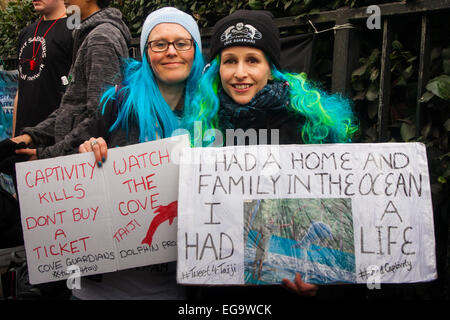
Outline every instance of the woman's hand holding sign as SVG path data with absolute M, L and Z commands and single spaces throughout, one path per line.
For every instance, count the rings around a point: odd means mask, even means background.
M 293 282 L 286 278 L 285 277 L 282 281 L 283 286 L 287 289 L 301 296 L 313 297 L 316 296 L 318 289 L 319 289 L 317 285 L 305 283 L 301 278 L 301 277 L 300 273 L 296 272 L 296 274 L 294 282 Z
M 94 154 L 98 167 L 101 167 L 103 162 L 105 162 L 107 158 L 107 144 L 105 140 L 101 137 L 95 138 L 93 137 L 86 141 L 79 146 L 79 153 L 94 152 Z

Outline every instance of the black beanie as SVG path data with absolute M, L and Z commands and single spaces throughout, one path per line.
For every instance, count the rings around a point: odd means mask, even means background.
M 211 60 L 225 48 L 235 46 L 246 46 L 258 48 L 267 54 L 276 67 L 280 67 L 280 42 L 278 29 L 274 23 L 272 14 L 270 12 L 261 10 L 238 10 L 230 15 L 221 19 L 215 24 L 211 41 L 210 56 Z

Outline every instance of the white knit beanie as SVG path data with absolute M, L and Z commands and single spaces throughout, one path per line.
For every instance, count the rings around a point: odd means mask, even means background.
M 200 49 L 202 48 L 200 32 L 197 24 L 193 17 L 188 14 L 173 7 L 165 7 L 155 11 L 148 15 L 144 23 L 141 34 L 140 41 L 140 45 L 141 55 L 143 56 L 149 35 L 155 26 L 161 23 L 175 23 L 180 25 L 186 29 L 191 35 L 194 40 L 197 44 Z

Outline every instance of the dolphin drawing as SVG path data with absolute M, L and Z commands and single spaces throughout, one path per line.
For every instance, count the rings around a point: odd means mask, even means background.
M 159 226 L 164 222 L 168 220 L 170 226 L 177 215 L 177 200 L 165 206 L 159 206 L 155 212 L 158 213 L 153 219 L 150 225 L 145 238 L 142 240 L 141 244 L 147 244 L 151 246 L 154 234 Z

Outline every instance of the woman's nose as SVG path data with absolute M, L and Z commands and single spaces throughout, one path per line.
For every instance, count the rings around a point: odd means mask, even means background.
M 177 49 L 176 51 L 175 47 L 173 43 L 170 43 L 168 46 L 166 53 L 168 55 L 176 55 L 177 53 Z
M 237 63 L 234 76 L 238 79 L 242 79 L 246 77 L 247 75 L 247 70 L 244 63 L 238 62 L 240 63 Z

